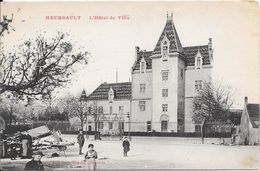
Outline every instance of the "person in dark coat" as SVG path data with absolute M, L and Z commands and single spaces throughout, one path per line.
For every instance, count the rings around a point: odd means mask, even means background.
M 18 153 L 16 149 L 16 144 L 13 142 L 11 142 L 8 149 L 8 154 L 11 159 L 12 160 L 16 160 L 16 158 L 18 154 Z
M 32 138 L 27 131 L 20 137 L 22 144 L 22 158 L 30 158 L 31 156 L 32 140 Z
M 127 138 L 128 137 L 124 137 L 123 140 L 123 145 L 122 143 L 124 153 L 124 157 L 128 156 L 127 155 L 127 152 L 131 151 L 130 150 L 130 143 Z
M 41 151 L 37 151 L 33 153 L 33 159 L 31 161 L 27 162 L 25 167 L 24 170 L 44 170 L 44 167 L 42 162 L 41 161 L 42 156 L 44 156 L 42 152 Z
M 82 154 L 82 149 L 84 145 L 85 139 L 84 140 L 83 130 L 80 130 L 78 135 L 77 138 L 77 142 L 79 145 L 79 155 L 84 154 L 83 152 Z

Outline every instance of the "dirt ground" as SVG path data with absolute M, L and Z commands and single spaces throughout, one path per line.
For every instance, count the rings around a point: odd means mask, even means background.
M 158 137 L 132 137 L 130 151 L 127 157 L 123 157 L 122 142 L 117 139 L 95 140 L 87 140 L 84 145 L 83 152 L 86 152 L 88 143 L 93 143 L 98 154 L 97 167 L 99 169 L 193 169 L 201 168 L 206 169 L 260 169 L 260 146 L 239 146 L 219 145 L 208 140 L 205 144 L 201 144 L 199 139 L 193 138 Z M 87 165 L 84 161 L 84 155 L 78 155 L 78 145 L 76 144 L 73 146 L 69 146 L 66 152 L 66 158 L 62 152 L 59 157 L 48 158 L 47 156 L 49 154 L 46 150 L 42 152 L 47 155 L 41 159 L 46 170 L 78 169 L 79 170 L 87 169 Z M 1 170 L 8 170 L 23 169 L 25 165 L 30 159 L 19 159 L 15 160 L 5 159 L 1 159 Z M 63 135 L 64 139 L 76 142 L 76 135 Z

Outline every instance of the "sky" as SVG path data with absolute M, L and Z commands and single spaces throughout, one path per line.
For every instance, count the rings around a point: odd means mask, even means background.
M 6 2 L 1 4 L 1 15 L 9 15 L 14 14 L 14 18 L 11 26 L 17 31 L 12 31 L 1 39 L 5 46 L 10 49 L 22 41 L 36 36 L 36 35 L 45 31 L 49 36 L 53 35 L 58 31 L 68 32 L 73 40 L 75 46 L 84 48 L 91 53 L 88 64 L 83 68 L 78 69 L 74 75 L 72 81 L 66 88 L 60 89 L 55 92 L 60 96 L 69 93 L 75 95 L 79 95 L 84 88 L 89 94 L 103 82 L 111 83 L 116 81 L 116 70 L 118 70 L 118 82 L 127 82 L 131 77 L 130 71 L 135 59 L 135 45 L 148 51 L 153 50 L 162 31 L 166 22 L 166 12 L 173 13 L 173 20 L 183 47 L 187 46 L 202 45 L 206 45 L 209 38 L 212 38 L 214 52 L 213 56 L 214 62 L 213 79 L 231 87 L 234 94 L 234 106 L 238 108 L 243 108 L 244 98 L 247 95 L 250 103 L 260 103 L 260 89 L 259 30 L 259 6 L 254 2 L 248 2 L 244 1 L 238 2 L 194 2 L 76 2 L 43 2 L 45 3 L 37 2 Z M 80 16 L 80 20 L 47 20 L 45 16 Z M 93 16 L 115 17 L 115 20 L 92 20 Z M 127 16 L 125 20 L 120 20 L 117 16 Z

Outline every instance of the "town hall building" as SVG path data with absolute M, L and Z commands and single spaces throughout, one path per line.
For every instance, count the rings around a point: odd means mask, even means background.
M 203 82 L 210 82 L 213 66 L 213 58 L 212 41 L 210 37 L 208 44 L 195 46 L 183 47 L 180 40 L 173 21 L 173 15 L 169 16 L 167 15 L 166 23 L 154 49 L 151 51 L 142 50 L 138 47 L 135 47 L 135 61 L 131 69 L 131 86 L 127 87 L 131 89 L 131 99 L 126 102 L 126 105 L 130 107 L 129 111 L 131 119 L 131 132 L 148 132 L 152 131 L 161 132 L 194 132 L 198 123 L 194 123 L 192 119 L 192 101 L 198 91 L 203 88 Z M 109 97 L 109 90 L 113 89 L 112 85 L 111 88 L 107 87 L 107 97 Z M 89 96 L 92 97 L 95 92 L 96 90 Z M 123 83 L 114 83 L 119 85 Z

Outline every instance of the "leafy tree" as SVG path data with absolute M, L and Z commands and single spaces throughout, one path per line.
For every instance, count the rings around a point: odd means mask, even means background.
M 203 83 L 203 87 L 200 91 L 199 89 L 197 96 L 193 99 L 193 115 L 192 117 L 193 121 L 198 122 L 196 123 L 201 123 L 201 131 L 202 143 L 204 143 L 204 134 L 205 124 L 208 122 L 221 121 L 227 121 L 229 118 L 229 111 L 233 103 L 232 94 L 231 90 L 229 88 L 222 85 L 221 84 L 217 85 L 213 85 L 213 83 L 209 82 L 205 82 Z

